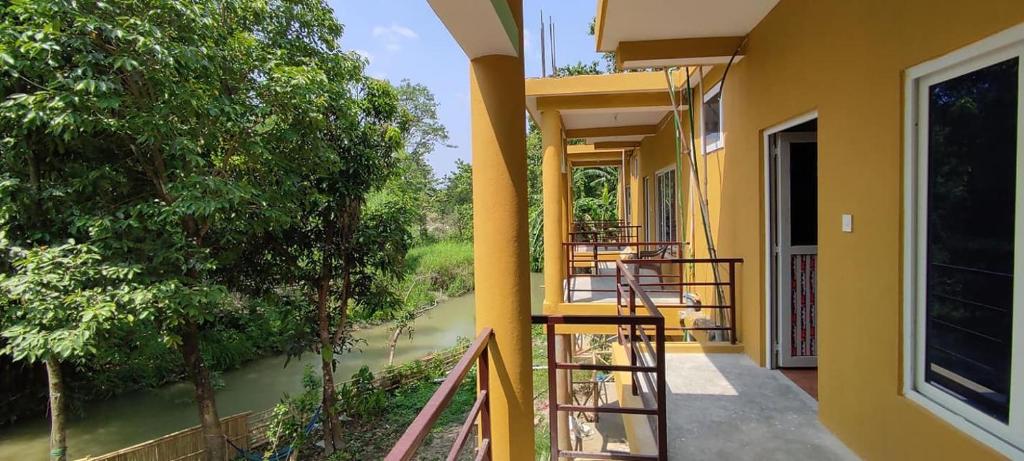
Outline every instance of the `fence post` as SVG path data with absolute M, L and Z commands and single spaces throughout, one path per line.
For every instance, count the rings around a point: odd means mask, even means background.
M 637 326 L 632 322 L 630 325 L 630 335 L 628 339 L 630 366 L 635 368 L 637 365 L 635 343 L 636 330 Z M 636 292 L 630 286 L 629 293 L 629 308 L 630 318 L 636 318 Z M 638 395 L 638 375 L 635 370 L 631 370 L 632 382 L 632 391 L 634 396 Z
M 551 461 L 558 461 L 559 450 L 558 439 L 558 411 L 559 404 L 557 400 L 557 374 L 555 341 L 555 325 L 551 323 L 549 317 L 549 321 L 546 327 L 548 374 L 549 419 L 550 440 L 551 456 Z
M 729 260 L 729 300 L 730 322 L 730 336 L 731 344 L 737 344 L 736 329 L 736 321 L 735 278 L 735 261 Z
M 657 379 L 658 431 L 657 441 L 658 443 L 658 454 L 659 460 L 667 461 L 668 457 L 667 434 L 667 410 L 666 405 L 667 401 L 666 390 L 666 366 L 665 359 L 666 355 L 665 346 L 665 323 L 664 318 L 659 318 L 656 324 L 657 370 Z
M 487 393 L 481 407 L 479 419 L 480 437 L 480 448 L 485 451 L 483 459 L 491 460 L 491 446 L 490 442 L 491 438 L 490 401 L 489 378 L 489 360 L 488 356 L 489 340 L 488 345 L 483 348 L 483 351 L 478 358 L 478 379 L 480 391 Z

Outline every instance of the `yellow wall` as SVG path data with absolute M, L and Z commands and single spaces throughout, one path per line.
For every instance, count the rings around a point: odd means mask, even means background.
M 901 333 L 902 71 L 1024 21 L 1024 2 L 1017 0 L 944 1 L 920 0 L 784 0 L 751 32 L 744 59 L 733 66 L 725 86 L 725 149 L 708 157 L 709 201 L 720 256 L 740 256 L 746 260 L 740 272 L 741 336 L 748 354 L 763 364 L 764 305 L 763 222 L 763 130 L 816 109 L 819 114 L 819 378 L 820 416 L 823 422 L 857 453 L 867 459 L 998 459 L 997 453 L 901 396 Z M 840 233 L 840 214 L 853 213 L 854 233 Z M 706 79 L 705 88 L 718 78 L 718 69 Z
M 652 240 L 656 240 L 656 221 L 655 217 L 657 192 L 656 187 L 656 173 L 665 168 L 675 166 L 675 160 L 676 141 L 674 131 L 674 123 L 670 116 L 661 122 L 657 134 L 645 138 L 637 151 L 639 156 L 639 165 L 638 184 L 636 188 L 638 220 L 643 227 L 641 235 L 645 235 L 647 227 L 651 227 L 650 235 Z M 643 223 L 643 177 L 649 177 L 650 190 L 649 213 L 650 223 Z M 683 172 L 681 186 L 684 192 L 688 190 L 690 181 L 687 158 L 684 154 Z M 677 236 L 680 241 L 685 241 L 684 225 L 688 218 L 678 220 Z M 688 211 L 685 202 L 679 205 L 683 207 L 684 217 Z

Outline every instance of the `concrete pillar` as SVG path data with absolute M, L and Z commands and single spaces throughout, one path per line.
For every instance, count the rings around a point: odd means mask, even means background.
M 560 176 L 560 191 L 561 213 L 561 220 L 563 232 L 562 238 L 568 241 L 568 234 L 571 230 L 570 220 L 571 208 L 571 204 L 569 198 L 569 191 L 568 186 L 569 182 L 568 167 L 568 160 L 564 158 L 564 148 L 565 144 L 563 141 L 563 165 L 565 169 Z M 565 280 L 568 275 L 567 269 L 564 265 L 560 267 L 562 280 Z
M 490 370 L 489 374 L 492 460 L 534 460 L 533 400 L 530 310 L 530 287 L 527 219 L 527 169 L 525 147 L 525 101 L 523 57 L 491 55 L 472 59 L 470 65 L 471 135 L 473 178 L 476 321 L 477 330 L 487 327 L 494 328 L 494 337 L 489 350 Z M 509 5 L 520 32 L 522 28 L 522 0 L 509 0 Z
M 563 299 L 563 266 L 565 265 L 563 241 L 566 232 L 562 227 L 561 171 L 562 141 L 562 125 L 559 111 L 546 111 L 541 114 L 541 126 L 543 150 L 542 163 L 543 195 L 544 249 L 544 271 L 545 295 L 544 304 L 545 312 L 552 312 Z

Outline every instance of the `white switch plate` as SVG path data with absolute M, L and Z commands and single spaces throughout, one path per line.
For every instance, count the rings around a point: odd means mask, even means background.
M 852 214 L 842 214 L 842 231 L 848 233 L 852 233 L 853 223 Z

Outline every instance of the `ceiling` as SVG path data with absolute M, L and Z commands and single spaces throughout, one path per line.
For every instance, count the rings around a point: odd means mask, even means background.
M 777 0 L 598 0 L 599 27 L 596 33 L 598 40 L 597 51 L 615 51 L 621 42 L 708 37 L 733 37 L 746 35 L 765 17 L 778 2 Z

